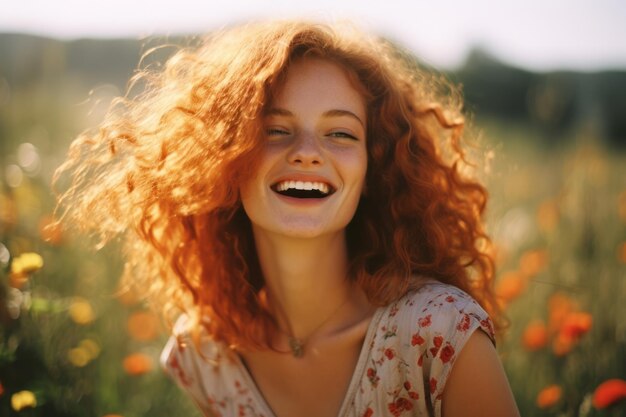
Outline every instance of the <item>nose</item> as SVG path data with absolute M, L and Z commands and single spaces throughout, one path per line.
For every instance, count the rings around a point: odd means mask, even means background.
M 323 161 L 322 150 L 320 146 L 319 140 L 314 134 L 303 132 L 296 136 L 294 141 L 287 155 L 288 163 L 303 166 L 322 165 Z

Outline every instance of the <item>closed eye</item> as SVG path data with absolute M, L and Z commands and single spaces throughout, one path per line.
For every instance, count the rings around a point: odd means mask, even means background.
M 335 131 L 337 132 L 332 132 L 327 135 L 327 136 L 341 138 L 345 138 L 353 140 L 359 140 L 357 137 L 349 133 L 342 131 Z
M 286 129 L 271 127 L 273 128 L 270 128 L 266 129 L 266 134 L 269 136 L 278 136 L 289 135 L 290 133 L 289 131 L 285 130 Z

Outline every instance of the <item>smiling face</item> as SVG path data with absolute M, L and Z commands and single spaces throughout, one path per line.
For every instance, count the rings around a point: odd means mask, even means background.
M 303 58 L 290 65 L 284 83 L 276 92 L 264 118 L 265 150 L 257 172 L 252 178 L 241 186 L 240 192 L 244 209 L 252 223 L 254 233 L 272 233 L 294 237 L 309 238 L 343 232 L 355 213 L 363 188 L 367 166 L 366 137 L 366 106 L 363 97 L 354 87 L 343 68 L 331 61 L 315 58 Z

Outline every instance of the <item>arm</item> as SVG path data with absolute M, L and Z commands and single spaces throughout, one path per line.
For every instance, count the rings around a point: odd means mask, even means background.
M 519 413 L 502 366 L 492 342 L 483 331 L 475 331 L 469 339 L 457 358 L 454 364 L 449 378 L 444 389 L 442 403 L 442 416 L 447 417 L 508 417 L 519 417 Z

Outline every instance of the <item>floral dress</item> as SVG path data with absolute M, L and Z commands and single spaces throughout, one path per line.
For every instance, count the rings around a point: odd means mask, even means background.
M 486 312 L 469 295 L 455 287 L 437 282 L 430 282 L 418 290 L 410 293 L 390 305 L 377 309 L 370 323 L 361 352 L 338 417 L 415 416 L 440 416 L 442 394 L 456 357 L 475 329 L 482 329 L 495 343 L 493 326 Z M 197 351 L 190 337 L 184 330 L 184 323 L 179 322 L 164 350 L 161 359 L 163 367 L 192 398 L 205 416 L 242 417 L 275 417 L 240 358 L 221 343 L 211 341 L 203 342 L 201 353 Z

